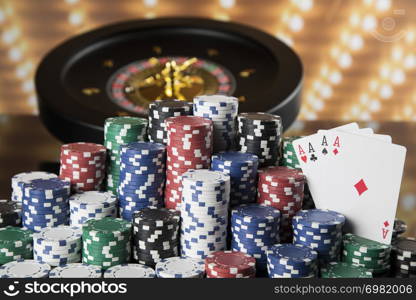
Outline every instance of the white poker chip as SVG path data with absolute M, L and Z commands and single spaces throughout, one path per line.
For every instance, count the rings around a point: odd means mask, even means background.
M 61 247 L 59 246 L 64 246 L 80 242 L 82 236 L 82 232 L 80 227 L 58 226 L 59 227 L 47 228 L 42 229 L 40 232 L 33 234 L 34 244 L 38 244 L 54 246 Z
M 97 266 L 79 263 L 66 264 L 68 265 L 59 266 L 52 270 L 49 274 L 49 278 L 102 278 L 102 273 L 101 268 Z
M 156 265 L 156 273 L 159 278 L 199 278 L 203 277 L 205 270 L 205 265 L 203 260 L 199 259 L 192 258 L 186 257 L 172 257 L 159 261 Z
M 104 274 L 104 278 L 155 278 L 156 276 L 155 271 L 150 267 L 140 264 L 120 264 L 122 265 L 117 265 L 110 268 L 106 270 Z
M 201 170 L 190 170 L 183 174 L 182 178 L 185 184 L 186 183 L 200 185 L 204 186 L 205 185 L 216 185 L 223 184 L 230 181 L 230 177 L 227 175 L 221 172 L 217 171 L 213 171 L 204 169 L 199 169 Z
M 91 208 L 99 206 L 111 206 L 116 204 L 117 198 L 110 192 L 88 191 L 87 192 L 79 193 L 74 195 L 69 198 L 70 206 L 87 207 L 91 207 Z
M 17 260 L 19 261 L 14 261 L 7 263 L 0 267 L 0 278 L 44 278 L 48 277 L 49 271 L 50 273 L 51 268 L 48 264 L 41 262 L 37 262 L 33 260 Z

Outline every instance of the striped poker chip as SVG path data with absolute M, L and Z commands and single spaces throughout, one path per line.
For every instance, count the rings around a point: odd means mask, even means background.
M 20 260 L 14 261 L 7 263 L 0 267 L 0 278 L 47 278 L 51 268 L 48 264 L 42 262 L 38 262 L 33 260 L 24 260 Z
M 102 278 L 102 272 L 100 267 L 81 263 L 72 263 L 64 265 L 54 268 L 49 274 L 49 278 Z
M 22 202 L 23 198 L 23 185 L 26 184 L 30 183 L 31 180 L 38 179 L 46 179 L 55 178 L 59 177 L 55 174 L 46 172 L 38 171 L 33 171 L 31 172 L 25 172 L 17 174 L 12 177 L 12 200 L 16 202 Z
M 169 257 L 171 258 L 162 259 L 157 263 L 155 268 L 157 277 L 162 278 L 202 278 L 205 272 L 205 268 L 204 261 L 200 259 L 191 258 L 187 257 Z

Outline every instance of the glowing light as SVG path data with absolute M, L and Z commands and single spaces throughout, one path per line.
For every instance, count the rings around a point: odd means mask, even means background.
M 381 86 L 379 92 L 380 97 L 384 99 L 388 99 L 392 97 L 393 95 L 393 90 L 391 86 L 387 84 L 385 84 Z
M 148 7 L 154 7 L 158 4 L 158 0 L 143 0 L 144 5 Z
M 21 79 L 26 78 L 30 75 L 32 70 L 33 70 L 34 66 L 32 62 L 27 62 L 20 65 L 18 66 L 16 70 L 16 76 Z
M 350 54 L 346 52 L 345 52 L 341 54 L 338 59 L 338 63 L 341 68 L 347 68 L 351 66 L 352 62 L 352 58 Z
M 305 118 L 308 120 L 316 120 L 317 118 L 317 117 L 316 113 L 312 112 L 313 111 L 309 111 L 305 113 Z
M 74 26 L 78 26 L 82 24 L 84 21 L 84 16 L 82 12 L 78 11 L 74 11 L 70 13 L 68 19 L 69 23 Z
M 22 90 L 25 92 L 32 92 L 34 89 L 34 84 L 33 80 L 29 79 L 25 81 L 22 84 Z
M 362 37 L 360 35 L 356 34 L 355 34 L 351 36 L 349 42 L 349 46 L 351 50 L 356 51 L 362 49 L 364 43 Z
M 379 82 L 376 80 L 371 80 L 369 84 L 369 86 L 370 90 L 374 92 L 375 91 L 377 90 L 379 86 Z
M 360 102 L 362 105 L 366 105 L 368 104 L 370 100 L 368 95 L 366 94 L 364 94 L 360 96 Z
M 354 13 L 350 16 L 349 20 L 351 25 L 355 27 L 359 25 L 361 21 L 361 18 L 359 14 L 358 13 Z
M 373 100 L 370 102 L 369 109 L 371 112 L 376 112 L 380 110 L 381 106 L 380 101 L 376 100 Z
M 362 112 L 359 117 L 359 119 L 364 120 L 362 121 L 367 121 L 371 120 L 371 115 L 367 112 Z
M 406 78 L 405 73 L 400 69 L 395 69 L 391 74 L 391 79 L 390 77 L 391 82 L 395 85 L 403 84 Z
M 317 111 L 321 111 L 324 107 L 324 102 L 322 100 L 318 99 L 316 99 L 312 104 L 311 102 L 312 107 Z
M 303 11 L 308 11 L 312 9 L 314 4 L 313 0 L 292 0 L 292 4 L 293 3 Z
M 409 54 L 404 58 L 404 62 L 403 62 L 406 69 L 411 69 L 416 68 L 416 55 Z
M 229 21 L 230 19 L 229 15 L 225 13 L 216 13 L 214 16 L 215 19 L 222 21 Z
M 285 43 L 290 46 L 293 46 L 293 39 L 289 36 L 284 33 L 280 32 L 279 32 L 275 34 L 276 38 L 280 39 L 281 40 Z
M 398 61 L 400 61 L 403 57 L 403 48 L 398 46 L 397 46 L 393 48 L 392 52 L 392 56 L 393 60 Z
M 370 31 L 374 30 L 377 26 L 377 20 L 375 16 L 371 15 L 366 15 L 362 21 L 362 28 L 366 31 Z
M 412 44 L 415 40 L 415 32 L 413 31 L 408 31 L 406 34 L 405 39 L 408 44 Z
M 32 95 L 28 97 L 28 104 L 31 106 L 36 106 L 37 104 L 37 99 L 36 95 Z
M 331 97 L 333 95 L 333 91 L 331 86 L 326 84 L 325 84 L 320 88 L 319 92 L 322 98 L 327 99 Z
M 223 8 L 228 9 L 232 8 L 235 4 L 235 0 L 220 0 L 220 4 Z
M 289 20 L 288 27 L 289 25 L 289 29 L 295 32 L 298 32 L 302 30 L 304 25 L 304 21 L 302 17 L 298 15 L 293 15 Z
M 3 23 L 5 20 L 6 19 L 6 15 L 4 11 L 0 9 L 0 23 Z
M 391 0 L 377 0 L 376 5 L 377 6 L 375 6 L 378 11 L 382 11 L 383 12 L 389 10 L 391 6 Z
M 156 14 L 153 12 L 148 12 L 143 16 L 147 19 L 152 19 L 156 17 Z
M 16 41 L 18 38 L 20 34 L 20 32 L 19 28 L 15 27 L 13 27 L 3 32 L 2 39 L 5 44 L 9 45 Z
M 386 79 L 390 77 L 390 75 L 391 71 L 389 66 L 387 65 L 383 65 L 380 69 L 380 76 L 382 79 Z
M 342 79 L 342 75 L 339 71 L 336 71 L 332 72 L 329 76 L 329 80 L 332 84 L 337 85 L 337 84 L 341 83 Z
M 9 59 L 14 62 L 21 60 L 23 56 L 23 51 L 18 47 L 14 47 L 9 50 L 8 55 Z
M 72 5 L 73 5 L 79 2 L 79 0 L 65 0 L 66 3 Z

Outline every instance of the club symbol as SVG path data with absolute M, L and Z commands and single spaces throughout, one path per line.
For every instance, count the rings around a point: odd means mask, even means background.
M 310 158 L 310 160 L 314 162 L 315 161 L 318 159 L 313 153 Z

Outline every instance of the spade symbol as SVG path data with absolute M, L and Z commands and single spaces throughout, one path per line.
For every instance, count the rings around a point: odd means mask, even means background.
M 324 155 L 327 155 L 328 153 L 327 149 L 325 147 L 322 151 L 323 156 Z

